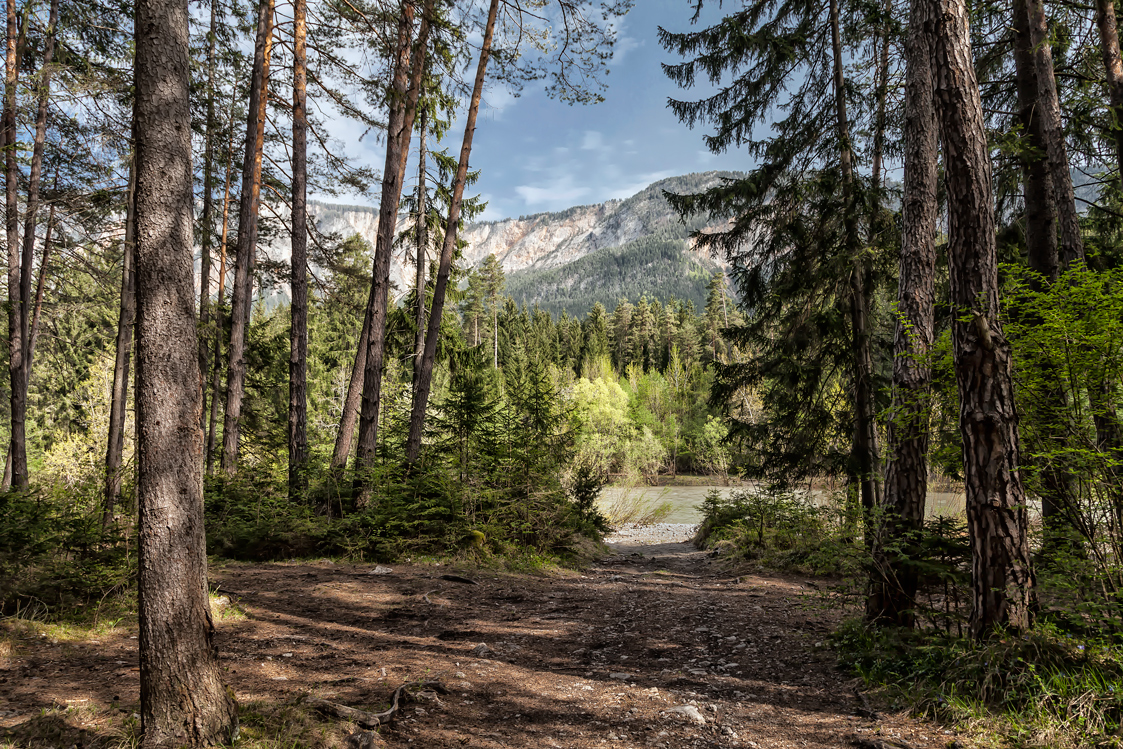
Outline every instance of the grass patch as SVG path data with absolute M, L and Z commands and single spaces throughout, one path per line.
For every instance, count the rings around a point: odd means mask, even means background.
M 956 725 L 960 729 L 1005 746 L 1029 749 L 1117 748 L 1123 745 L 1123 648 L 1115 643 L 1074 638 L 1044 624 L 1021 636 L 997 636 L 981 643 L 935 631 L 912 631 L 868 628 L 859 621 L 848 622 L 831 638 L 840 663 L 897 707 L 910 707 L 921 714 Z

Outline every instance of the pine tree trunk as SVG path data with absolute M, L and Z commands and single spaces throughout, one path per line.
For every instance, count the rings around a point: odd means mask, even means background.
M 999 323 L 997 255 L 990 166 L 982 109 L 971 53 L 967 10 L 964 0 L 928 0 L 924 3 L 926 28 L 932 39 L 936 108 L 945 158 L 949 234 L 948 251 L 955 369 L 960 402 L 960 429 L 963 442 L 969 538 L 972 549 L 972 582 L 974 597 L 969 629 L 974 637 L 985 637 L 1000 626 L 1022 631 L 1030 625 L 1034 581 L 1029 556 L 1026 498 L 1019 471 L 1019 438 L 1012 380 L 1011 349 Z
M 390 261 L 403 180 L 400 166 L 410 135 L 404 132 L 409 75 L 410 47 L 414 14 L 412 5 L 404 2 L 401 7 L 393 78 L 390 93 L 390 107 L 387 130 L 387 145 L 370 293 L 368 300 L 369 333 L 364 370 L 356 461 L 356 486 L 365 489 L 370 486 L 369 473 L 376 464 L 377 438 L 388 301 Z
M 404 166 L 418 104 L 429 26 L 428 7 L 422 17 L 411 71 L 410 45 L 413 21 L 413 7 L 407 3 L 403 6 L 398 36 L 398 53 L 395 63 L 388 127 L 387 148 L 370 298 L 370 332 L 364 371 L 364 380 L 356 459 L 356 486 L 362 488 L 364 496 L 370 485 L 370 473 L 376 465 L 382 374 L 385 345 L 390 263 L 400 198 L 404 181 Z M 365 501 L 360 495 L 359 504 Z
M 407 3 L 401 6 L 403 26 L 408 15 L 409 24 L 404 38 L 399 27 L 399 45 L 392 85 L 397 94 L 391 98 L 386 161 L 371 288 L 362 330 L 333 453 L 331 470 L 338 480 L 346 464 L 356 421 L 360 421 L 357 465 L 371 467 L 377 443 L 377 437 L 389 278 L 389 260 L 408 154 L 408 146 L 420 96 L 433 3 L 427 1 L 421 21 L 412 68 L 409 41 L 412 29 L 413 7 Z M 383 241 L 383 223 L 387 223 L 389 238 Z M 392 214 L 388 223 L 383 218 L 392 206 Z M 387 182 L 396 183 L 387 194 Z M 378 249 L 382 241 L 386 249 L 380 254 Z M 364 438 L 369 446 L 364 450 Z M 377 361 L 371 359 L 374 351 Z
M 17 48 L 18 40 L 16 0 L 7 0 L 7 28 L 5 93 L 2 121 L 6 177 L 6 238 L 8 253 L 8 300 L 9 363 L 11 420 L 9 454 L 11 477 L 5 488 L 27 489 L 28 473 L 26 450 L 26 384 L 22 333 L 24 310 L 21 304 L 21 279 L 22 273 L 18 223 L 19 219 L 18 198 L 19 169 L 17 160 L 16 107 L 16 91 L 18 75 Z
M 39 332 L 42 306 L 45 294 L 45 285 L 51 252 L 51 243 L 56 211 L 56 205 L 52 204 L 50 209 L 45 233 L 43 251 L 40 263 L 28 348 L 28 371 L 30 376 L 32 369 L 30 363 L 33 359 Z M 57 192 L 57 173 L 54 187 Z
M 112 387 L 105 466 L 102 527 L 104 532 L 112 522 L 116 504 L 121 494 L 122 476 L 121 470 L 123 453 L 130 357 L 133 341 L 133 332 L 136 316 L 135 267 L 136 217 L 135 211 L 136 163 L 135 156 L 130 160 L 129 181 L 126 196 L 126 220 L 123 247 L 122 280 L 113 382 Z
M 906 71 L 903 133 L 904 141 L 903 229 L 900 253 L 897 319 L 894 342 L 893 415 L 888 424 L 890 458 L 886 473 L 882 525 L 874 547 L 871 594 L 867 602 L 866 620 L 882 624 L 912 627 L 918 581 L 915 536 L 923 527 L 927 486 L 928 421 L 931 372 L 929 357 L 934 337 L 934 320 L 937 213 L 938 135 L 934 108 L 930 42 L 920 26 L 921 17 L 913 0 L 906 46 Z
M 231 303 L 231 334 L 228 352 L 227 394 L 223 438 L 222 469 L 232 477 L 237 472 L 241 414 L 245 377 L 245 344 L 252 308 L 253 288 L 265 124 L 268 99 L 267 91 L 272 43 L 274 7 L 273 0 L 261 0 L 248 111 L 246 144 L 242 181 L 234 280 Z
M 1057 239 L 1057 220 L 1051 178 L 1046 161 L 1041 109 L 1038 105 L 1039 95 L 1038 77 L 1029 25 L 1029 4 L 1033 0 L 1013 0 L 1014 57 L 1020 121 L 1025 133 L 1026 148 L 1023 157 L 1023 179 L 1027 246 L 1029 266 L 1050 282 L 1057 278 L 1059 265 Z
M 1028 154 L 1024 158 L 1027 250 L 1030 267 L 1042 275 L 1045 285 L 1055 282 L 1061 273 L 1084 254 L 1068 163 L 1044 10 L 1039 0 L 1015 0 L 1012 7 L 1015 33 L 1015 56 L 1019 106 L 1028 137 Z M 1040 468 L 1042 521 L 1044 529 L 1042 556 L 1049 557 L 1060 543 L 1071 548 L 1067 542 L 1070 534 L 1066 508 L 1072 505 L 1074 479 L 1062 460 L 1047 460 Z M 1035 408 L 1032 418 L 1048 441 L 1063 440 L 1067 431 L 1067 396 L 1056 373 L 1048 370 L 1044 375 L 1049 391 Z
M 139 524 L 138 568 L 141 746 L 145 749 L 180 745 L 207 746 L 231 741 L 237 721 L 235 703 L 221 680 L 216 656 L 208 593 L 203 520 L 201 402 L 192 264 L 193 180 L 190 120 L 189 13 L 187 0 L 138 0 L 136 5 L 135 100 L 137 186 L 136 190 L 137 340 L 137 428 Z
M 291 315 L 290 336 L 288 439 L 289 474 L 288 478 L 290 500 L 295 501 L 303 495 L 307 484 L 307 351 L 308 345 L 307 322 L 307 221 L 306 186 L 307 177 L 306 50 L 306 0 L 294 0 L 294 77 L 292 165 L 293 174 L 292 195 Z
M 1065 135 L 1056 83 L 1050 37 L 1042 0 L 1018 0 L 1018 4 L 1024 1 L 1028 17 L 1028 26 L 1037 77 L 1038 93 L 1038 107 L 1041 117 L 1043 143 L 1055 201 L 1059 235 L 1059 260 L 1062 271 L 1084 259 L 1084 250 L 1065 142 Z
M 474 133 L 498 12 L 499 0 L 491 0 L 474 83 L 472 97 L 466 121 L 463 142 L 453 186 L 445 235 L 443 240 L 432 304 L 429 317 L 420 374 L 414 391 L 407 448 L 407 461 L 413 465 L 419 457 L 426 410 L 430 390 L 446 290 L 455 249 L 462 201 Z
M 1105 68 L 1111 113 L 1111 120 L 1115 141 L 1117 164 L 1120 179 L 1123 180 L 1123 56 L 1121 56 L 1115 9 L 1113 0 L 1096 0 L 1096 23 L 1101 42 L 1101 51 Z
M 211 0 L 207 56 L 207 81 L 206 118 L 204 129 L 203 200 L 201 222 L 201 238 L 199 326 L 202 333 L 199 343 L 199 357 L 203 404 L 201 419 L 206 419 L 208 394 L 206 380 L 209 369 L 209 335 L 218 336 L 218 331 L 210 328 L 210 281 L 212 261 L 213 227 L 214 220 L 213 195 L 214 149 L 213 138 L 215 127 L 215 96 L 217 21 L 218 0 Z M 206 428 L 205 421 L 201 421 L 201 428 Z
M 840 148 L 840 166 L 844 191 L 845 213 L 844 218 L 847 250 L 853 258 L 850 279 L 851 292 L 849 301 L 851 322 L 855 419 L 853 453 L 858 470 L 862 506 L 867 516 L 881 503 L 880 449 L 875 414 L 872 355 L 870 348 L 869 299 L 868 287 L 872 276 L 868 260 L 861 256 L 861 243 L 857 226 L 857 201 L 852 149 L 845 95 L 845 82 L 841 41 L 839 0 L 830 0 L 831 35 L 834 66 L 833 75 L 838 137 Z M 867 533 L 867 541 L 872 540 L 872 535 Z
M 229 127 L 229 140 L 227 146 L 227 159 L 224 190 L 220 247 L 220 268 L 218 276 L 218 285 L 212 367 L 211 393 L 206 446 L 206 475 L 213 474 L 213 463 L 216 441 L 216 429 L 218 406 L 221 383 L 220 360 L 223 325 L 223 308 L 227 270 L 227 257 L 230 197 L 233 167 L 234 125 L 234 114 L 238 96 L 235 83 L 235 95 L 231 102 L 230 115 L 228 119 Z
M 426 152 L 428 132 L 425 107 L 419 111 L 420 121 L 418 126 L 419 136 L 419 153 L 417 203 L 418 216 L 417 231 L 415 292 L 417 299 L 415 314 L 415 335 L 413 365 L 413 384 L 416 389 L 420 372 L 424 349 L 425 329 L 425 293 L 428 238 L 428 224 Z

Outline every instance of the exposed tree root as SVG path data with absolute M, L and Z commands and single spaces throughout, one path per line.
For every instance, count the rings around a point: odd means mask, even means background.
M 410 701 L 411 697 L 407 689 L 411 687 L 426 688 L 446 695 L 449 691 L 439 681 L 422 681 L 420 682 L 408 682 L 398 687 L 392 695 L 390 707 L 384 711 L 375 713 L 346 706 L 306 694 L 298 699 L 298 703 L 309 707 L 324 715 L 350 721 L 363 728 L 374 729 L 392 722 L 396 717 L 402 706 Z

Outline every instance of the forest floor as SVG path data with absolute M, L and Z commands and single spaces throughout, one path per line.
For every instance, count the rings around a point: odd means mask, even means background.
M 242 706 L 243 736 L 249 746 L 552 748 L 845 747 L 932 749 L 964 745 L 942 727 L 897 713 L 876 714 L 855 689 L 857 683 L 838 670 L 824 639 L 848 611 L 817 590 L 821 583 L 781 574 L 737 574 L 686 542 L 687 527 L 666 526 L 662 531 L 611 537 L 611 553 L 582 571 L 541 576 L 433 566 L 315 563 L 231 564 L 212 569 L 212 585 L 219 588 L 218 648 L 228 681 Z M 84 638 L 8 623 L 0 649 L 0 747 L 124 747 L 135 741 L 139 694 L 135 627 L 118 626 Z M 359 731 L 353 723 L 318 714 L 299 700 L 307 693 L 333 703 L 373 711 L 385 709 L 395 688 L 406 683 L 436 681 L 441 687 L 424 687 L 377 736 Z

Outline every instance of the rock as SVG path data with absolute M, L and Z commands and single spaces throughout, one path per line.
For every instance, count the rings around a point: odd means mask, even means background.
M 609 674 L 610 679 L 625 681 L 631 679 L 632 675 L 628 673 L 620 672 L 614 672 Z
M 665 711 L 667 714 L 678 715 L 682 716 L 691 721 L 699 725 L 705 725 L 706 719 L 695 705 L 685 705 L 683 706 L 677 706 L 669 708 Z
M 370 731 L 357 731 L 348 737 L 348 746 L 352 749 L 381 749 L 386 746 L 385 742 L 375 733 Z
M 390 568 L 379 565 L 370 570 L 368 574 L 377 575 L 385 575 L 390 574 L 394 571 Z
M 484 643 L 480 643 L 470 650 L 470 654 L 478 658 L 486 658 L 495 652 Z

